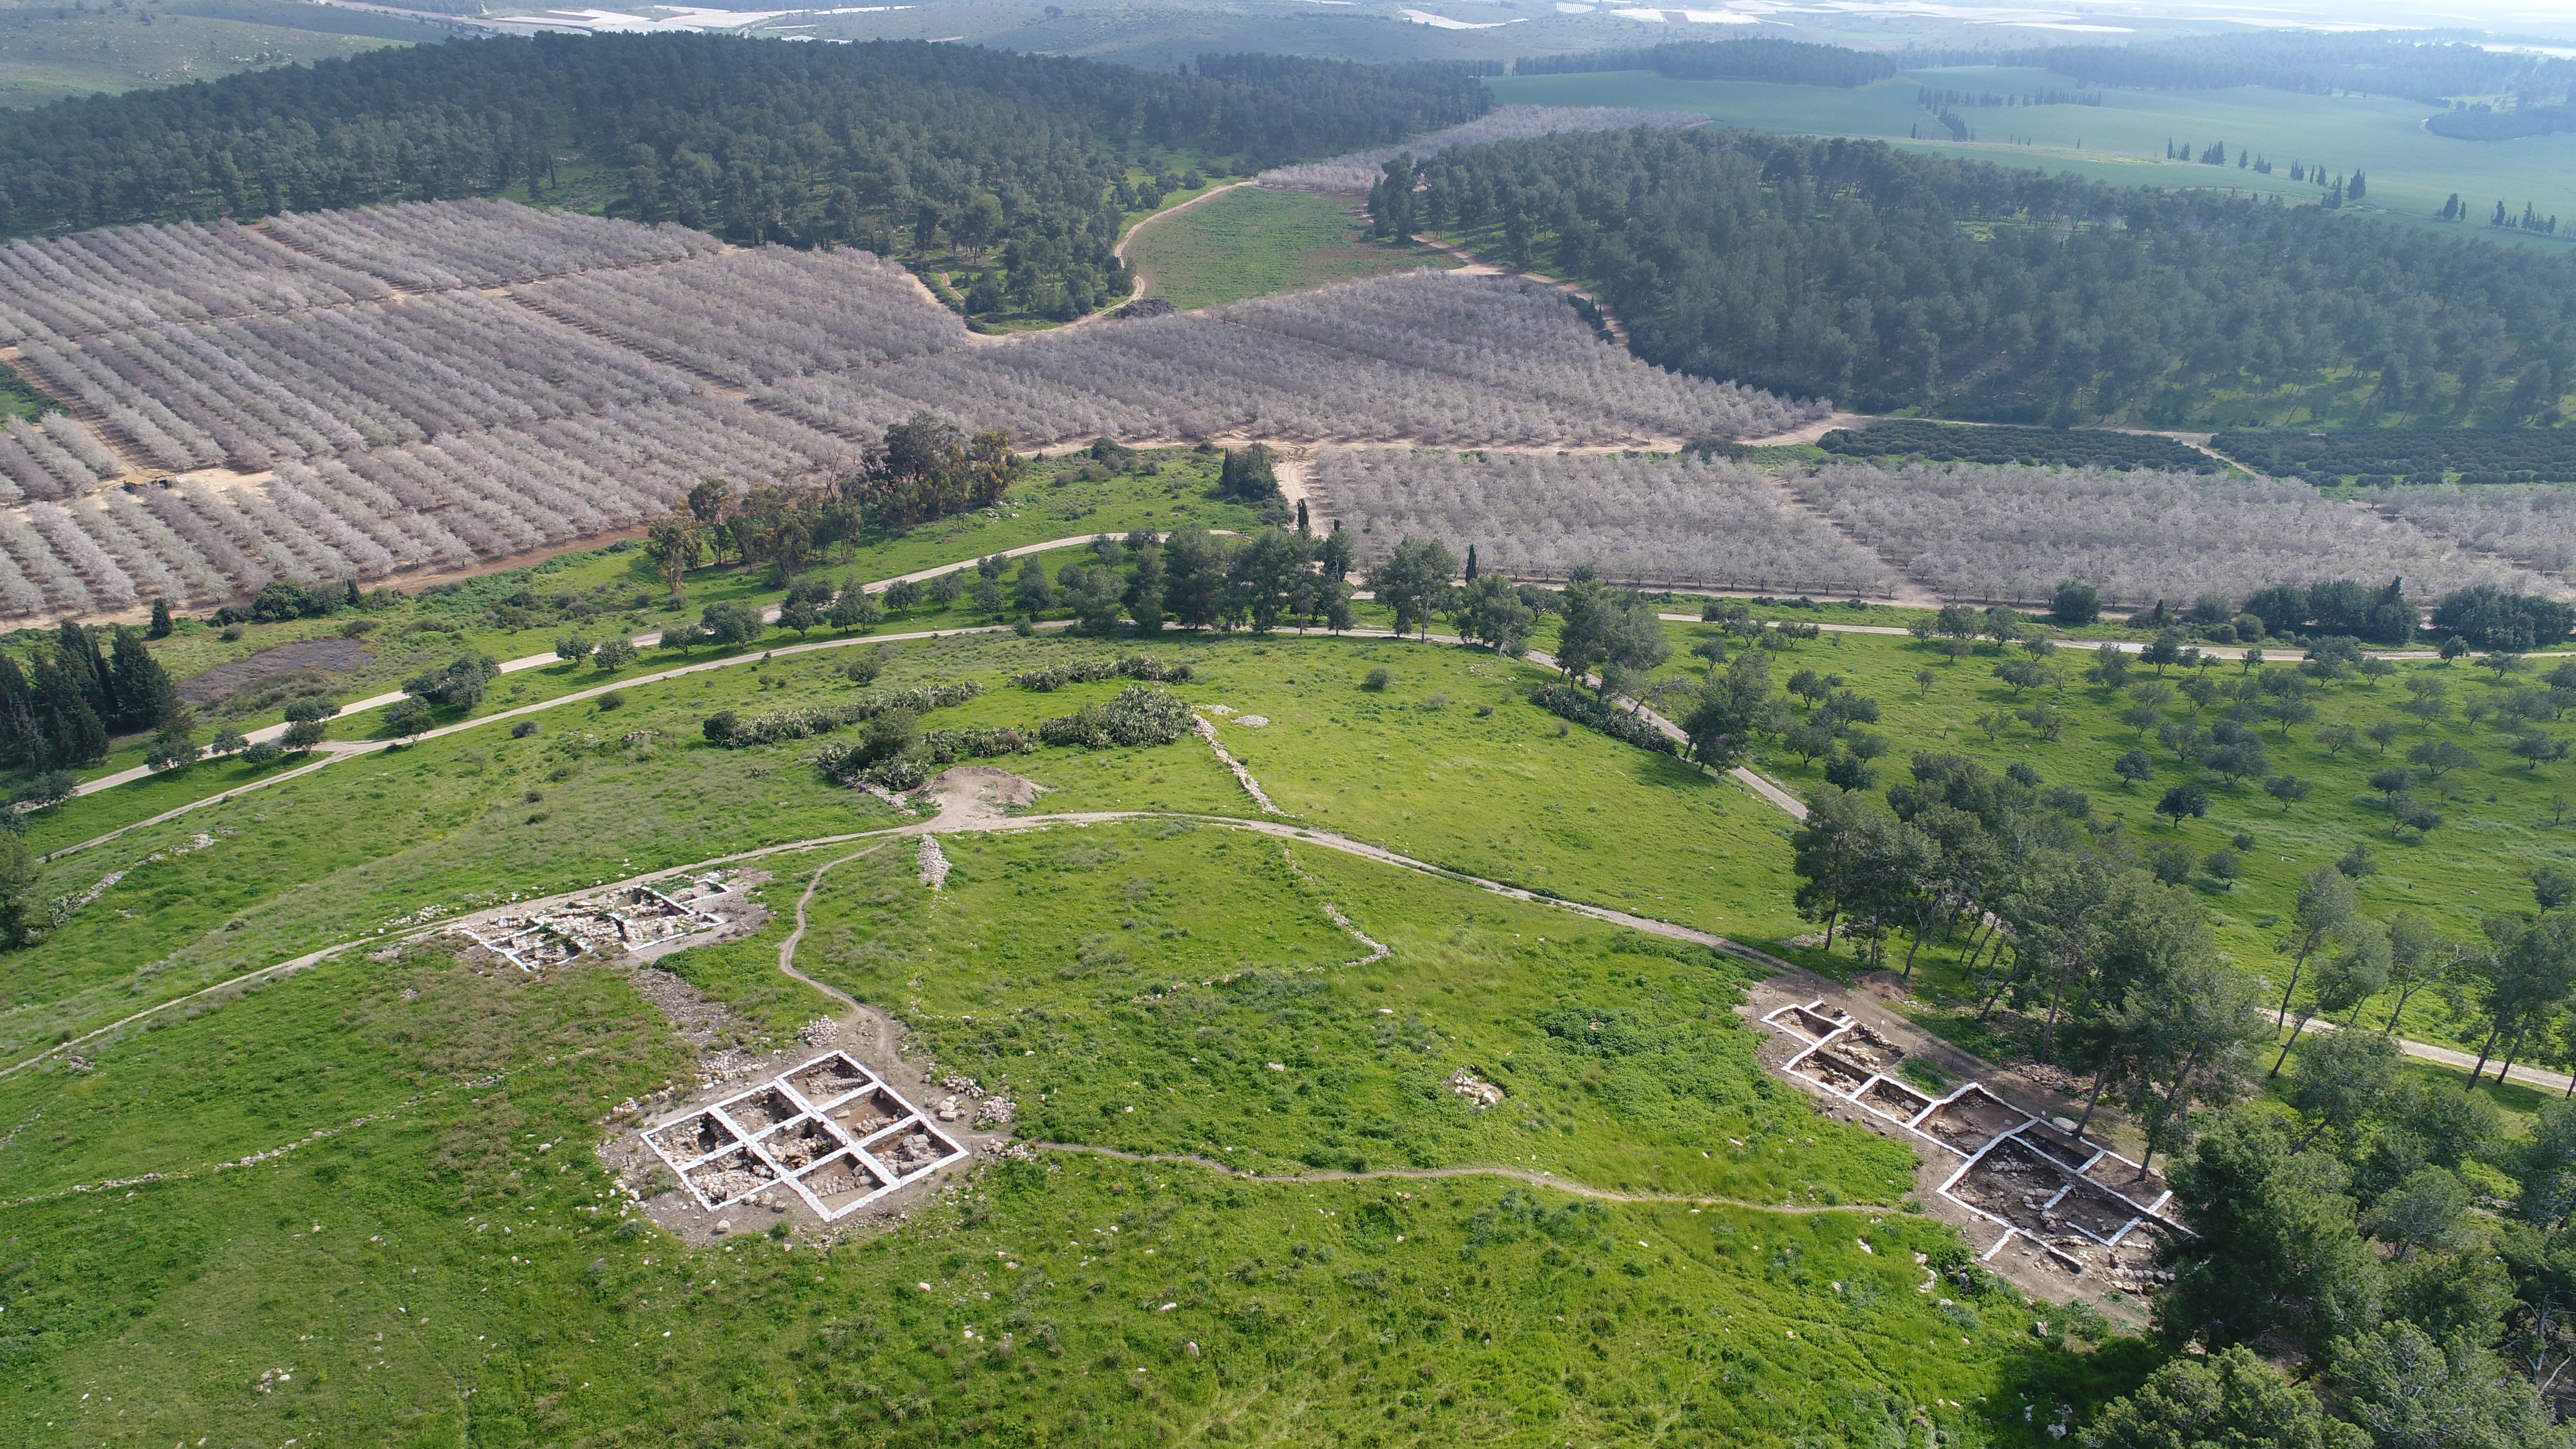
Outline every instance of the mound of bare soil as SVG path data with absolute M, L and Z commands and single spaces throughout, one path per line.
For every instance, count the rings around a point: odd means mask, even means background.
M 270 675 L 308 671 L 347 673 L 370 663 L 375 655 L 361 640 L 333 636 L 295 641 L 269 648 L 242 660 L 216 666 L 181 681 L 177 687 L 181 697 L 194 703 L 208 704 L 224 700 Z

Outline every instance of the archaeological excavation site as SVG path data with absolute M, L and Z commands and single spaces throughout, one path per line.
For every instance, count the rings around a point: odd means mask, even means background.
M 705 1212 L 714 1212 L 746 1201 L 784 1207 L 777 1194 L 790 1194 L 828 1224 L 971 1154 L 955 1138 L 847 1051 L 835 1050 L 805 1062 L 733 1097 L 679 1115 L 645 1132 L 644 1139 Z
M 2099 1286 L 2141 1293 L 2167 1276 L 2152 1266 L 2158 1241 L 2183 1229 L 2161 1214 L 2172 1194 L 2161 1176 L 2076 1134 L 2074 1123 L 2025 1111 L 1976 1081 L 1935 1097 L 1895 1076 L 1906 1050 L 1823 998 L 1776 1008 L 1759 1019 L 1799 1045 L 1783 1067 L 1791 1078 L 1811 1090 L 1859 1108 L 1897 1129 L 1936 1164 L 1956 1163 L 1941 1174 L 1937 1193 L 1973 1220 L 1998 1231 L 1981 1256 L 1987 1262 L 2014 1252 L 2038 1269 Z

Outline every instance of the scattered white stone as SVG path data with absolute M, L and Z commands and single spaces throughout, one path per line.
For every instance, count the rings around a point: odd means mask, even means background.
M 1270 721 L 1267 717 L 1256 715 L 1244 715 L 1232 722 L 1247 728 L 1260 728 L 1266 726 Z
M 920 882 L 935 891 L 941 889 L 951 867 L 934 836 L 926 834 L 921 837 L 917 855 Z
M 1482 1110 L 1498 1104 L 1505 1099 L 1506 1093 L 1500 1086 L 1480 1079 L 1467 1069 L 1462 1068 L 1445 1080 L 1445 1084 L 1455 1093 L 1468 1100 L 1476 1110 Z

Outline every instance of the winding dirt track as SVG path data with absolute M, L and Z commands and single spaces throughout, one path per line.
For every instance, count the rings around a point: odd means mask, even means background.
M 1378 1179 L 1421 1180 L 1467 1177 L 1507 1178 L 1584 1198 L 1613 1202 L 1735 1207 L 1770 1213 L 1797 1214 L 1872 1212 L 1885 1210 L 1883 1205 L 1811 1205 L 1762 1203 L 1724 1197 L 1626 1192 L 1593 1187 L 1542 1172 L 1498 1166 L 1463 1165 L 1437 1168 L 1395 1168 L 1358 1170 L 1318 1170 L 1295 1174 L 1263 1174 L 1250 1172 L 1218 1160 L 1192 1154 L 1130 1152 L 1103 1147 L 1036 1140 L 1024 1144 L 1038 1150 L 1086 1154 L 1135 1163 L 1189 1165 L 1219 1171 L 1240 1179 L 1271 1185 L 1374 1180 Z

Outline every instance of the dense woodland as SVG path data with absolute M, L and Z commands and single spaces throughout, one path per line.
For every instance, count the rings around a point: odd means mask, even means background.
M 1225 160 L 1246 169 L 1385 142 L 1482 115 L 1491 99 L 1475 79 L 1441 66 L 1377 67 L 1266 56 L 1204 57 L 1192 75 L 1161 75 L 1091 62 L 906 42 L 801 47 L 696 35 L 545 37 L 427 45 L 0 115 L 0 232 L 39 233 L 134 221 L 236 217 L 493 193 L 518 187 L 540 196 L 565 178 L 563 155 L 622 182 L 625 213 L 719 232 L 732 242 L 853 243 L 892 257 L 929 253 L 1003 265 L 1022 300 L 1037 310 L 1083 310 L 1129 285 L 1111 250 L 1124 211 L 1158 204 L 1166 153 Z M 1131 185 L 1130 160 L 1150 178 Z
M 1409 200 L 1426 227 L 1467 232 L 1514 264 L 1538 264 L 1593 283 L 1630 328 L 1638 354 L 1662 365 L 1875 411 L 1911 406 L 1973 420 L 2065 423 L 2105 418 L 2159 426 L 2248 420 L 2527 423 L 2555 418 L 2576 370 L 2576 261 L 2350 222 L 2318 209 L 2199 193 L 2109 187 L 2071 177 L 1915 155 L 1875 142 L 1700 130 L 1556 136 L 1446 152 L 1422 164 L 1427 187 Z
M 2100 429 L 2056 429 L 2008 426 L 1971 427 L 1889 418 L 1860 430 L 1836 429 L 1819 438 L 1818 446 L 1826 452 L 1855 457 L 1913 457 L 1929 461 L 2098 467 L 2124 472 L 2139 468 L 2211 474 L 2220 468 L 2216 461 L 2196 448 L 2160 435 Z
M 2302 430 L 2238 430 L 2216 434 L 2212 446 L 2258 471 L 2328 483 L 2349 477 L 2378 482 L 2408 481 L 2441 482 L 2451 472 L 2467 483 L 2576 482 L 2576 430 L 2548 429 L 2472 430 L 2436 429 L 2357 429 L 2326 432 Z

